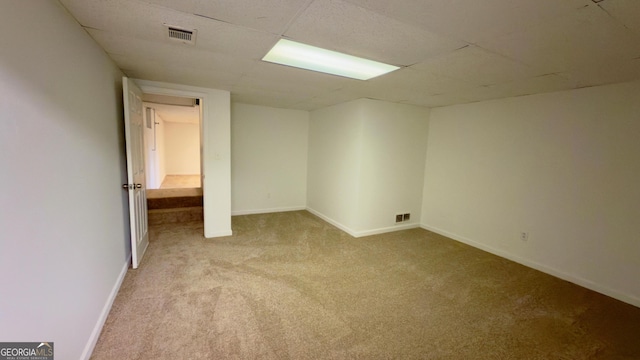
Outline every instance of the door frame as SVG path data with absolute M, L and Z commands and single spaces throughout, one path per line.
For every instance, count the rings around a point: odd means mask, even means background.
M 204 236 L 210 238 L 232 235 L 231 224 L 231 178 L 230 149 L 230 92 L 223 90 L 196 87 L 185 85 L 137 79 L 133 79 L 144 93 L 173 96 L 196 98 L 200 99 L 201 119 L 201 164 L 201 184 L 203 192 L 204 226 Z
M 179 95 L 178 92 L 172 91 L 170 93 L 160 92 L 153 92 L 145 91 L 144 87 L 140 86 L 144 94 L 163 95 L 168 95 L 172 96 L 199 100 L 199 121 L 198 125 L 199 137 L 199 152 L 200 157 L 199 161 L 200 167 L 200 186 L 203 191 L 204 196 L 204 183 L 203 179 L 204 173 L 203 159 L 204 153 L 204 135 L 203 137 L 204 129 L 204 116 L 203 107 L 204 99 L 200 96 L 182 95 L 185 93 L 181 91 Z M 155 120 L 155 109 L 151 107 L 144 107 L 145 109 L 150 108 L 153 112 L 153 123 L 154 137 L 156 136 L 155 131 Z M 160 189 L 160 184 L 155 184 L 154 180 L 154 189 Z M 157 164 L 155 164 L 155 171 L 157 171 Z M 147 150 L 145 147 L 145 157 Z M 156 175 L 155 173 L 152 175 Z

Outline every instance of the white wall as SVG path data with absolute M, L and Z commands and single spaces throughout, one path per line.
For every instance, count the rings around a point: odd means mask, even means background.
M 281 109 L 237 103 L 233 103 L 231 109 L 231 158 L 232 192 L 232 214 L 236 215 L 243 214 L 306 209 L 307 175 L 307 152 L 308 144 L 309 112 L 305 111 Z
M 640 82 L 630 83 L 432 109 L 426 164 L 422 223 L 427 228 L 636 305 L 640 305 L 639 257 L 640 171 Z M 518 240 L 521 231 L 529 232 L 528 242 Z
M 1 1 L 0 20 L 4 29 L 22 29 L 0 39 L 0 166 L 0 325 L 0 341 L 54 341 L 56 359 L 88 358 L 129 262 L 130 251 L 126 193 L 120 186 L 126 182 L 124 147 L 121 72 L 70 15 L 55 1 Z
M 357 208 L 360 164 L 363 120 L 361 103 L 357 101 L 350 102 L 316 110 L 311 112 L 310 120 L 308 158 L 307 206 L 310 211 L 346 231 L 353 233 L 358 226 Z
M 166 137 L 165 136 L 166 125 L 167 123 L 161 116 L 156 113 L 156 122 L 158 123 L 156 126 L 156 135 L 157 139 L 156 148 L 156 158 L 157 162 L 156 177 L 158 188 L 159 189 L 161 185 L 167 175 L 167 145 L 165 141 Z
M 166 169 L 166 174 L 173 175 L 200 175 L 200 124 L 182 123 L 164 121 L 164 128 L 165 159 Z
M 143 80 L 136 80 L 144 93 L 180 96 L 202 99 L 202 135 L 203 157 L 202 162 L 204 214 L 204 234 L 207 238 L 231 235 L 231 173 L 230 160 L 231 156 L 230 147 L 230 93 L 227 91 L 183 85 Z
M 358 204 L 358 212 L 360 219 L 357 229 L 364 235 L 367 231 L 396 230 L 398 226 L 411 226 L 415 227 L 420 225 L 425 157 L 427 141 L 429 110 L 422 107 L 405 105 L 367 99 L 363 101 L 363 113 L 364 119 L 362 153 L 360 173 L 360 198 Z M 395 223 L 395 214 L 411 213 L 411 219 L 399 225 Z
M 165 158 L 165 140 L 164 132 L 165 128 L 164 121 L 161 116 L 152 109 L 151 112 L 152 119 L 150 119 L 152 128 L 146 128 L 146 111 L 144 112 L 145 122 L 144 138 L 145 144 L 145 160 L 147 188 L 152 189 L 159 189 L 166 175 Z M 151 105 L 148 102 L 143 105 Z
M 159 114 L 155 114 L 157 124 L 156 125 L 156 155 L 155 153 L 157 169 L 156 175 L 156 183 L 159 189 L 162 184 L 167 174 L 166 157 L 167 150 L 165 138 L 166 140 L 165 132 L 167 123 Z
M 365 99 L 361 99 L 312 112 L 309 138 L 308 205 L 309 210 L 354 236 L 362 236 L 418 226 L 420 217 L 429 110 L 425 108 Z M 411 213 L 411 221 L 395 224 L 395 214 Z
M 154 162 L 155 153 L 154 149 L 154 139 L 153 122 L 154 122 L 152 109 L 149 114 L 149 111 L 146 107 L 147 103 L 143 103 L 145 110 L 143 113 L 143 128 L 145 163 L 145 171 L 146 189 L 153 189 L 158 188 L 154 174 L 156 166 Z M 149 122 L 151 124 L 151 128 L 146 127 Z

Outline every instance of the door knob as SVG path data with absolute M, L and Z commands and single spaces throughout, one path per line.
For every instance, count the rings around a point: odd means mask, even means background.
M 142 186 L 142 184 L 135 184 L 135 188 L 141 188 Z
M 128 190 L 130 189 L 130 185 L 128 184 L 123 184 L 122 187 L 124 190 Z

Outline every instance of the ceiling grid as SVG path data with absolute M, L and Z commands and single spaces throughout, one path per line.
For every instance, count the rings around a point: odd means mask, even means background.
M 267 106 L 311 110 L 363 97 L 430 107 L 579 88 L 640 79 L 640 0 L 605 0 L 596 3 L 592 0 L 455 0 L 411 0 L 400 2 L 383 0 L 59 0 L 129 77 L 229 90 L 234 101 Z M 402 69 L 364 82 L 260 61 L 281 38 L 394 65 Z M 167 39 L 167 26 L 196 30 L 197 38 L 193 46 Z

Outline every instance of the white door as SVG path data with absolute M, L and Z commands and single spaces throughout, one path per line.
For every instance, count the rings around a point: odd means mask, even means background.
M 128 183 L 124 185 L 128 192 L 130 215 L 132 262 L 133 269 L 138 268 L 149 242 L 148 230 L 144 153 L 144 134 L 142 92 L 134 82 L 126 77 L 123 77 L 123 90 L 126 148 Z

